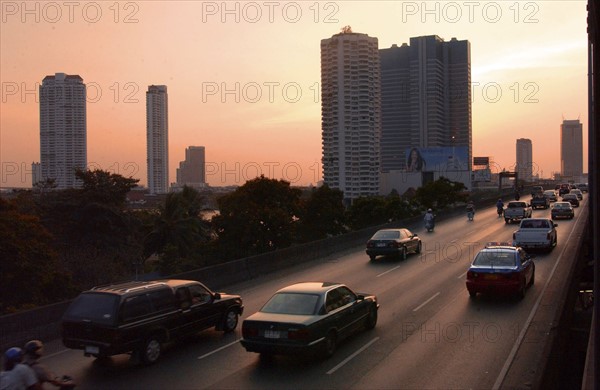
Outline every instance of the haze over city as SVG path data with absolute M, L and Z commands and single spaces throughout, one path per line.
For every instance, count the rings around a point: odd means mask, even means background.
M 176 166 L 184 159 L 185 148 L 191 145 L 206 147 L 206 180 L 210 186 L 239 185 L 259 175 L 291 181 L 293 185 L 315 184 L 322 179 L 321 155 L 320 42 L 349 24 L 353 31 L 378 38 L 380 49 L 408 42 L 411 37 L 430 35 L 469 41 L 471 46 L 473 156 L 490 156 L 495 163 L 491 170 L 512 169 L 515 162 L 515 143 L 518 138 L 532 139 L 534 173 L 546 178 L 560 170 L 560 125 L 564 119 L 579 119 L 583 124 L 583 151 L 587 151 L 587 60 L 586 3 L 582 1 L 500 2 L 195 2 L 56 2 L 1 2 L 0 75 L 2 86 L 0 133 L 1 187 L 26 187 L 31 185 L 31 163 L 40 161 L 39 86 L 44 77 L 59 72 L 80 75 L 87 86 L 87 165 L 138 178 L 146 185 L 146 91 L 149 85 L 167 85 L 169 92 L 169 176 L 174 182 Z M 583 162 L 587 167 L 587 152 Z

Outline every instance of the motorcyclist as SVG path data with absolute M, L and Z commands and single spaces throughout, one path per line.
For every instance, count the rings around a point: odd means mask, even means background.
M 504 208 L 504 204 L 501 198 L 499 199 L 498 199 L 497 203 L 496 203 L 498 215 L 501 216 Z
M 38 340 L 31 340 L 25 344 L 24 348 L 25 354 L 23 363 L 31 367 L 34 371 L 40 384 L 49 383 L 62 389 L 72 388 L 75 386 L 70 377 L 64 376 L 61 378 L 49 371 L 47 367 L 39 362 L 39 358 L 42 356 L 44 348 L 43 343 Z
M 424 217 L 424 220 L 426 227 L 429 226 L 433 226 L 435 217 L 433 213 L 431 208 L 429 208 L 426 213 Z
M 474 201 L 469 201 L 467 204 L 466 208 L 467 210 L 468 219 L 472 220 L 474 216 L 475 212 L 475 208 L 473 202 Z

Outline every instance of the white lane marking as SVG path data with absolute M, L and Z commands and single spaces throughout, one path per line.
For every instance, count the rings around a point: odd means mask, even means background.
M 66 352 L 70 351 L 70 349 L 65 349 L 57 352 L 46 355 L 44 355 L 39 359 L 40 361 L 48 359 L 52 357 L 57 356 Z
M 199 360 L 214 354 L 235 344 L 239 343 L 239 340 L 237 340 L 235 341 L 217 349 L 213 351 L 203 355 L 197 358 Z
M 397 266 L 389 270 L 377 275 L 376 277 L 379 277 L 391 272 L 401 267 L 399 266 Z
M 378 340 L 379 340 L 379 337 L 376 337 L 376 338 L 372 340 L 351 355 L 340 363 L 327 372 L 327 376 L 332 374 L 351 360 Z
M 561 260 L 566 249 L 566 247 L 564 247 L 553 267 L 551 272 L 527 319 L 506 360 L 492 388 L 494 390 L 499 389 L 517 352 L 523 340 L 533 318 L 537 311 L 541 301 L 557 267 Z M 572 229 L 566 241 L 570 241 L 572 235 L 575 229 Z
M 466 271 L 457 277 L 457 279 L 462 279 L 468 272 L 468 270 Z
M 423 307 L 439 295 L 440 295 L 440 292 L 438 292 L 435 294 L 420 305 L 414 309 L 413 308 L 413 312 L 415 312 L 417 311 Z

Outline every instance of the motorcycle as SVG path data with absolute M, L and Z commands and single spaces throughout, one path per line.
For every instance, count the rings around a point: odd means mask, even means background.
M 497 207 L 497 211 L 498 217 L 502 217 L 503 215 L 503 207 Z
M 434 229 L 434 221 L 432 220 L 430 220 L 425 222 L 425 227 L 428 232 L 432 232 Z
M 515 193 L 515 196 L 514 197 L 517 202 L 520 198 L 520 194 L 519 193 Z
M 469 221 L 473 221 L 474 217 L 474 211 L 472 210 L 468 210 L 467 215 Z

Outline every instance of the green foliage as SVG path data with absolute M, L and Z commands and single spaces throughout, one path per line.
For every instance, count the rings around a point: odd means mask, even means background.
M 232 193 L 221 197 L 218 201 L 220 215 L 214 217 L 212 221 L 218 236 L 218 252 L 227 259 L 237 258 L 261 253 L 289 246 L 293 242 L 295 235 L 295 226 L 299 214 L 300 190 L 291 188 L 288 181 L 269 179 L 263 176 L 247 182 Z
M 302 242 L 306 242 L 325 238 L 329 236 L 338 235 L 347 231 L 345 220 L 345 209 L 343 203 L 343 192 L 337 189 L 331 189 L 326 184 L 316 189 L 313 189 L 308 199 L 301 204 L 300 217 L 298 227 L 298 241 Z
M 75 174 L 78 179 L 82 181 L 82 189 L 80 193 L 87 201 L 118 206 L 122 206 L 125 202 L 127 193 L 132 189 L 136 187 L 140 179 L 126 178 L 121 175 L 112 173 L 98 169 L 94 170 L 80 170 L 78 169 Z
M 59 263 L 57 254 L 52 245 L 52 236 L 41 223 L 38 217 L 20 212 L 13 202 L 9 202 L 0 198 L 0 313 L 4 314 L 20 309 L 53 302 L 63 299 L 73 291 L 69 273 Z
M 462 182 L 454 182 L 444 177 L 441 177 L 437 180 L 429 183 L 417 189 L 416 196 L 416 200 L 425 208 L 433 208 L 442 209 L 452 204 L 460 201 L 464 201 L 467 199 L 466 188 Z
M 360 197 L 354 200 L 347 213 L 350 226 L 353 230 L 358 230 L 367 227 L 381 224 L 389 221 L 391 217 L 388 213 L 386 206 L 386 201 L 384 197 L 380 196 L 371 196 L 367 197 Z
M 159 266 L 162 272 L 174 273 L 184 271 L 179 265 L 190 262 L 190 259 L 198 258 L 200 246 L 211 239 L 211 231 L 208 222 L 203 220 L 200 214 L 203 202 L 202 196 L 193 188 L 185 186 L 182 191 L 168 194 L 164 204 L 159 210 L 157 214 L 152 216 L 146 226 L 146 235 L 144 239 L 144 258 L 157 253 L 161 260 Z

